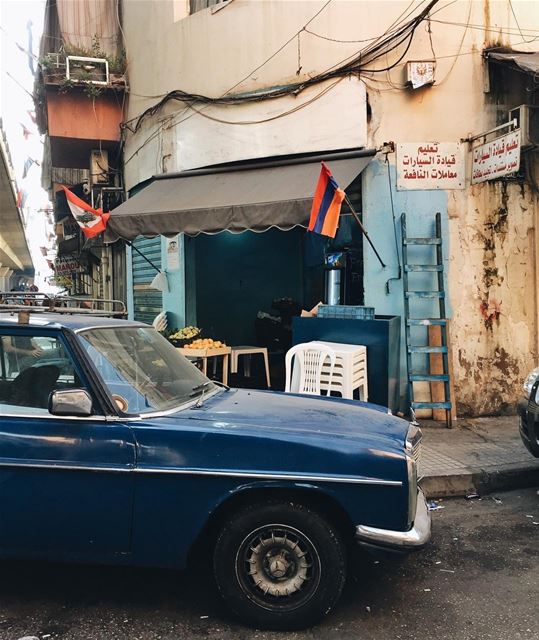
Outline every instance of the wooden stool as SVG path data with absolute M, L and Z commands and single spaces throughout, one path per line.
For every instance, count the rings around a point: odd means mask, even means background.
M 244 363 L 244 373 L 246 377 L 250 377 L 251 369 L 250 365 L 251 363 L 251 356 L 254 354 L 263 354 L 266 376 L 267 385 L 269 389 L 271 386 L 270 374 L 267 348 L 252 346 L 231 346 L 230 363 L 230 369 L 231 373 L 237 373 L 238 369 L 238 360 L 239 356 L 246 356 Z

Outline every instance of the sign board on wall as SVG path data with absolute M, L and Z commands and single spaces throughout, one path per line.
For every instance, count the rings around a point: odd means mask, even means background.
M 463 189 L 465 185 L 464 164 L 463 151 L 459 142 L 422 142 L 418 143 L 401 143 L 397 145 L 397 190 L 424 190 L 439 189 L 444 190 Z
M 518 129 L 479 146 L 475 147 L 472 152 L 472 184 L 480 183 L 488 180 L 492 180 L 518 171 L 520 167 L 521 137 L 521 131 Z
M 166 245 L 167 267 L 167 271 L 177 271 L 180 267 L 180 263 L 179 246 L 178 235 L 170 238 L 166 237 Z
M 57 276 L 66 275 L 79 271 L 80 265 L 78 259 L 75 255 L 69 254 L 71 255 L 60 256 L 62 257 L 56 257 L 54 263 L 54 269 Z

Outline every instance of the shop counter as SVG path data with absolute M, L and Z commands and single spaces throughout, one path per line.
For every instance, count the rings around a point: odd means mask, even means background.
M 376 316 L 375 319 L 368 320 L 307 317 L 293 317 L 292 333 L 293 344 L 315 341 L 321 341 L 363 345 L 367 347 L 367 372 L 369 395 L 369 402 L 388 407 L 394 413 L 399 412 L 400 343 L 401 321 L 400 316 Z

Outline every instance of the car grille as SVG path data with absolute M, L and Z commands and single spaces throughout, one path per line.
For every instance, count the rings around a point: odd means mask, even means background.
M 420 429 L 415 425 L 411 423 L 407 436 L 406 443 L 406 447 L 407 451 L 414 461 L 418 464 L 420 459 L 421 448 L 422 434 Z
M 416 463 L 419 463 L 421 450 L 421 439 L 419 439 L 413 446 L 411 452 L 412 457 Z

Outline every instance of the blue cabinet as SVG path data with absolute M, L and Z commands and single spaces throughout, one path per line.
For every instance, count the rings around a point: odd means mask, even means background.
M 293 319 L 293 345 L 316 340 L 365 345 L 367 350 L 369 401 L 390 408 L 395 414 L 399 409 L 400 336 L 401 326 L 401 316 L 376 316 L 374 320 L 358 320 L 319 318 L 305 318 L 297 317 Z

